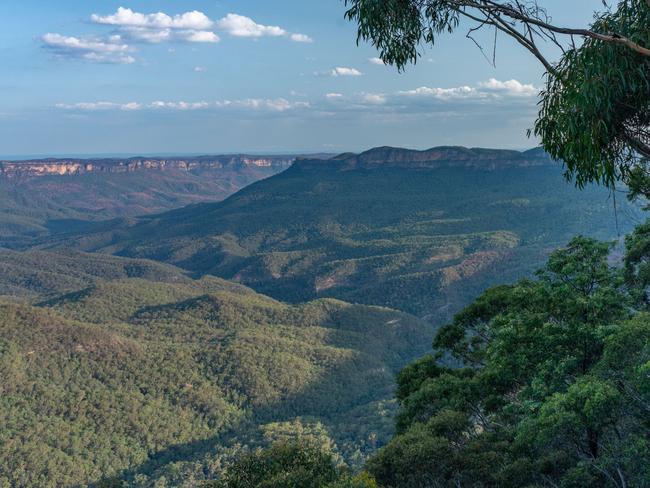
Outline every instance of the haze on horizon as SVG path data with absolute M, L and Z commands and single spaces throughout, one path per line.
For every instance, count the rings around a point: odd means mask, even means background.
M 383 65 L 370 45 L 355 46 L 356 27 L 344 19 L 345 5 L 340 1 L 301 2 L 296 0 L 265 2 L 258 0 L 124 1 L 66 2 L 66 9 L 52 2 L 26 0 L 0 6 L 7 27 L 0 33 L 0 60 L 6 74 L 0 84 L 0 152 L 1 156 L 109 154 L 180 154 L 253 152 L 336 152 L 388 145 L 422 149 L 439 145 L 482 146 L 521 149 L 536 145 L 525 135 L 536 114 L 537 94 L 543 83 L 542 70 L 527 53 L 506 39 L 499 43 L 495 68 L 463 33 L 444 39 L 436 49 L 426 51 L 418 64 L 403 73 Z M 587 24 L 593 12 L 602 6 L 600 0 L 547 0 L 543 2 L 558 23 L 579 26 Z

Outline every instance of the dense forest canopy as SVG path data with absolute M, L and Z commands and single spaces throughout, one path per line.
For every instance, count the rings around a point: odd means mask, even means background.
M 524 280 L 514 285 L 492 288 L 440 330 L 434 342 L 435 354 L 411 364 L 398 376 L 398 397 L 401 407 L 397 422 L 398 434 L 367 466 L 383 485 L 393 487 L 428 486 L 647 486 L 650 482 L 650 325 L 646 307 L 636 301 L 637 294 L 624 282 L 622 269 L 611 267 L 607 261 L 611 245 L 583 238 L 574 238 L 568 246 L 553 253 L 535 280 Z M 443 358 L 453 358 L 461 367 L 446 367 Z
M 535 278 L 489 289 L 437 333 L 433 353 L 412 363 L 398 375 L 397 397 L 400 403 L 396 437 L 365 465 L 369 482 L 388 488 L 437 487 L 645 487 L 650 485 L 650 320 L 647 302 L 648 231 L 644 226 L 627 238 L 626 267 L 613 267 L 608 261 L 612 245 L 579 236 L 553 254 Z M 240 462 L 227 479 L 242 479 L 242 468 L 251 477 L 261 469 L 248 458 Z M 313 473 L 302 486 L 330 486 L 316 482 Z M 298 476 L 292 469 L 284 469 L 284 476 Z M 234 482 L 231 486 L 267 486 Z M 273 450 L 256 454 L 265 460 Z
M 0 252 L 0 483 L 0 487 L 44 487 L 83 486 L 100 481 L 109 486 L 195 486 L 203 480 L 218 478 L 227 464 L 241 452 L 276 441 L 307 440 L 329 448 L 337 462 L 360 468 L 365 458 L 392 436 L 395 405 L 392 396 L 395 373 L 411 360 L 426 352 L 432 327 L 410 315 L 383 308 L 358 306 L 330 299 L 290 306 L 261 295 L 241 285 L 212 277 L 194 281 L 177 268 L 151 262 L 82 253 Z

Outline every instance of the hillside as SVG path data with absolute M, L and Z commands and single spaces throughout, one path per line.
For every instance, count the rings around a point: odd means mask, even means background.
M 29 237 L 48 234 L 50 228 L 71 225 L 71 220 L 98 220 L 139 215 L 169 210 L 193 203 L 222 200 L 250 183 L 282 171 L 291 165 L 296 156 L 263 156 L 228 155 L 185 158 L 75 159 L 55 159 L 12 161 L 0 161 L 0 246 L 21 242 Z
M 443 147 L 420 152 L 381 147 L 359 155 L 344 154 L 329 160 L 299 159 L 289 170 L 247 187 L 223 202 L 194 205 L 154 216 L 89 224 L 40 243 L 41 248 L 69 247 L 139 258 L 147 258 L 174 264 L 198 276 L 211 274 L 240 282 L 274 298 L 294 302 L 326 297 L 401 309 L 437 321 L 444 320 L 491 284 L 515 279 L 536 268 L 550 250 L 568 241 L 576 233 L 604 239 L 617 238 L 613 201 L 603 188 L 590 187 L 579 193 L 563 179 L 561 168 L 538 149 L 525 152 Z M 635 210 L 628 202 L 618 201 L 619 232 L 625 232 L 633 223 Z
M 361 306 L 328 299 L 297 305 L 287 305 L 216 277 L 192 281 L 170 266 L 118 258 L 75 254 L 5 253 L 2 258 L 5 268 L 12 263 L 13 278 L 3 271 L 0 281 L 5 290 L 36 261 L 40 272 L 55 275 L 61 270 L 67 287 L 87 281 L 88 285 L 60 295 L 24 279 L 32 304 L 0 301 L 0 371 L 4 379 L 0 387 L 0 486 L 79 486 L 114 477 L 130 480 L 130 485 L 147 486 L 155 479 L 165 479 L 172 487 L 215 476 L 240 450 L 290 435 L 315 436 L 335 445 L 335 450 L 350 464 L 357 465 L 391 436 L 395 404 L 391 400 L 395 374 L 405 363 L 427 351 L 433 332 L 429 326 L 408 315 L 383 308 Z M 39 298 L 40 288 L 49 293 Z
M 166 282 L 180 284 L 187 284 L 192 282 L 185 272 L 172 266 L 147 260 L 121 258 L 103 254 L 94 254 L 70 251 L 64 251 L 55 253 L 39 251 L 22 252 L 0 249 L 0 297 L 37 299 L 78 290 L 104 281 L 131 278 L 138 278 L 156 282 Z

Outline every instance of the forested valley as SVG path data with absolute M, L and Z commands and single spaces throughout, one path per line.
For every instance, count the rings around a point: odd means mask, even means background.
M 378 50 L 370 64 L 402 72 L 422 58 L 426 48 L 461 30 L 495 66 L 498 48 L 506 37 L 540 63 L 545 75 L 530 140 L 539 146 L 525 151 L 441 146 L 420 150 L 384 146 L 356 153 L 299 155 L 0 161 L 0 487 L 191 488 L 650 488 L 650 148 L 650 3 L 645 0 L 606 2 L 584 29 L 557 25 L 540 1 L 480 0 L 344 0 L 345 16 L 358 30 L 358 40 Z M 121 7 L 117 17 L 91 17 L 96 24 L 119 26 L 106 43 L 91 39 L 123 65 L 133 64 L 117 20 L 130 15 L 129 36 L 149 34 L 150 24 L 164 22 L 179 42 L 221 41 L 211 30 L 184 30 L 197 19 L 206 29 L 236 21 L 235 39 L 252 26 L 257 34 L 309 45 L 314 39 L 231 14 L 215 24 L 197 11 L 181 16 L 143 16 Z M 250 100 L 219 105 L 289 111 L 288 100 Z M 83 110 L 142 110 L 142 105 L 80 104 Z M 344 67 L 315 77 L 363 76 Z M 77 38 L 56 50 L 88 48 Z M 204 106 L 158 104 L 187 112 Z M 376 94 L 371 102 L 381 106 L 387 98 Z M 487 32 L 491 44 L 478 42 Z

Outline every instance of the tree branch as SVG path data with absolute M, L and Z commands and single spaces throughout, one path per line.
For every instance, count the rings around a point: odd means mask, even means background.
M 452 2 L 452 8 L 461 14 L 466 14 L 466 8 L 476 9 L 487 15 L 498 13 L 529 26 L 535 26 L 540 28 L 544 34 L 551 33 L 583 37 L 624 46 L 644 56 L 650 57 L 650 48 L 644 47 L 628 38 L 616 33 L 603 34 L 587 29 L 578 28 L 560 27 L 540 18 L 544 11 L 535 5 L 532 11 L 526 12 L 526 7 L 518 3 L 518 9 L 508 4 L 504 4 L 491 0 L 458 0 Z M 554 38 L 549 37 L 556 45 L 560 45 Z

